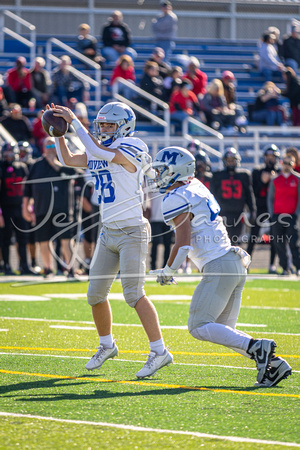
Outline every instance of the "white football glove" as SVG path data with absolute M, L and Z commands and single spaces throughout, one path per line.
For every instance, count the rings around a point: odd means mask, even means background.
M 176 280 L 173 277 L 173 273 L 176 271 L 174 271 L 167 266 L 166 267 L 162 269 L 152 270 L 149 271 L 149 274 L 157 275 L 156 282 L 163 286 L 164 285 L 166 285 L 177 284 Z
M 152 163 L 152 159 L 150 155 L 144 152 L 137 155 L 141 160 L 142 165 L 142 169 L 145 175 L 151 179 L 154 179 L 156 176 L 156 171 L 152 168 L 151 163 Z

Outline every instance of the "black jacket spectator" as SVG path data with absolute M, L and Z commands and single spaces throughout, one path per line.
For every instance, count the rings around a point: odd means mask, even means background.
M 30 123 L 28 119 L 22 114 L 22 110 L 20 104 L 13 104 L 11 111 L 7 116 L 4 115 L 1 119 L 1 123 L 4 127 L 13 137 L 17 141 L 30 141 L 32 137 Z

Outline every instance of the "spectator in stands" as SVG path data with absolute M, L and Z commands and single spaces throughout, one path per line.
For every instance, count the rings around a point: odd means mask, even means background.
M 204 112 L 207 124 L 209 126 L 217 130 L 222 128 L 227 129 L 228 133 L 234 130 L 233 128 L 235 123 L 235 110 L 230 110 L 227 106 L 226 99 L 224 95 L 224 90 L 222 82 L 218 79 L 213 79 L 209 84 L 206 93 L 201 101 L 201 110 Z
M 300 276 L 300 265 L 299 248 L 297 244 L 298 238 L 298 231 L 296 225 L 297 219 L 300 213 L 300 175 L 294 171 L 295 164 L 295 160 L 292 155 L 284 155 L 282 163 L 282 172 L 273 179 L 270 182 L 267 200 L 268 210 L 271 216 L 272 223 L 274 223 L 272 227 L 274 236 L 274 240 L 279 259 L 279 263 L 283 270 L 281 275 L 288 275 L 291 273 L 288 267 L 288 246 L 292 255 L 292 260 L 296 270 L 297 275 Z
M 277 51 L 274 45 L 276 40 L 276 35 L 267 33 L 263 35 L 263 41 L 260 46 L 259 51 L 259 69 L 263 75 L 266 81 L 271 81 L 273 76 L 277 76 L 281 74 L 284 69 L 284 66 L 280 59 Z
M 79 25 L 79 34 L 76 43 L 76 47 L 77 51 L 81 53 L 88 58 L 97 63 L 101 65 L 105 61 L 103 57 L 99 54 L 98 49 L 98 43 L 96 38 L 90 34 L 90 27 L 87 23 L 83 23 Z
M 87 108 L 85 104 L 81 102 L 79 102 L 75 105 L 74 112 L 80 121 L 86 128 L 87 129 L 89 129 L 90 125 L 90 121 L 89 121 Z
M 273 82 L 269 81 L 263 85 L 262 89 L 258 91 L 252 116 L 253 120 L 261 124 L 265 123 L 269 126 L 280 125 L 286 120 L 285 116 L 285 112 L 284 108 L 280 105 L 280 97 L 281 91 Z
M 4 84 L 3 76 L 0 73 L 0 119 L 8 109 L 8 103 L 6 97 L 6 90 L 7 90 Z
M 257 210 L 257 217 L 254 226 L 252 226 L 248 244 L 247 251 L 251 256 L 258 238 L 261 227 L 266 226 L 262 223 L 269 220 L 267 202 L 267 196 L 270 182 L 272 178 L 278 174 L 280 170 L 279 165 L 280 152 L 278 147 L 274 144 L 268 144 L 264 149 L 264 164 L 253 169 L 252 174 L 253 190 L 256 202 Z M 270 253 L 269 274 L 276 274 L 276 266 L 274 265 L 276 253 L 276 247 L 273 239 L 270 239 Z M 272 226 L 271 228 L 270 234 L 272 237 Z
M 292 116 L 292 122 L 293 126 L 300 126 L 300 82 L 294 70 L 290 67 L 286 67 L 286 71 L 282 73 L 285 81 L 286 85 L 285 89 L 281 91 L 281 94 L 289 99 Z
M 71 98 L 76 98 L 80 102 L 85 101 L 87 96 L 88 85 L 84 84 L 76 75 L 72 73 L 71 68 L 72 63 L 70 58 L 67 54 L 60 57 L 60 62 L 58 66 L 54 70 L 52 76 L 52 102 L 58 104 L 69 106 L 69 102 Z
M 192 90 L 199 98 L 199 99 L 203 98 L 203 97 L 206 92 L 207 79 L 207 75 L 203 72 L 200 69 L 200 64 L 199 60 L 195 57 L 190 57 L 189 62 L 187 68 L 187 72 L 183 75 L 183 79 L 187 79 L 191 82 L 193 86 Z
M 164 78 L 163 83 L 163 99 L 168 103 L 172 94 L 174 91 L 178 91 L 180 86 L 182 82 L 183 72 L 181 67 L 179 66 L 174 66 L 171 71 L 171 75 Z
M 176 15 L 172 10 L 172 3 L 168 0 L 162 0 L 160 3 L 161 10 L 161 14 L 152 20 L 152 30 L 156 45 L 164 50 L 166 60 L 168 61 L 175 46 L 175 41 L 177 32 L 178 24 L 178 19 Z
M 1 123 L 4 127 L 12 136 L 17 142 L 23 140 L 30 141 L 32 140 L 31 125 L 29 119 L 23 115 L 21 106 L 18 104 L 13 104 L 11 107 L 11 111 L 6 115 L 1 118 Z
M 131 32 L 127 24 L 123 20 L 123 15 L 121 11 L 116 10 L 112 14 L 108 21 L 104 26 L 102 32 L 102 40 L 103 44 L 102 53 L 108 62 L 115 63 L 120 56 L 125 54 L 130 56 L 134 60 L 137 55 L 136 51 L 130 47 L 131 43 Z
M 16 60 L 16 64 L 14 68 L 10 69 L 6 72 L 6 85 L 7 89 L 6 96 L 8 103 L 19 103 L 23 107 L 27 108 L 32 95 L 31 91 L 32 87 L 32 83 L 31 79 L 30 70 L 25 67 L 27 62 L 25 57 L 19 56 Z
M 22 215 L 23 185 L 18 183 L 24 181 L 28 174 L 27 165 L 19 160 L 19 149 L 17 144 L 13 143 L 4 143 L 1 149 L 2 161 L 0 167 L 0 186 L 1 184 L 0 200 L 4 222 L 2 250 L 4 265 L 4 271 L 5 275 L 13 275 L 10 263 L 10 247 L 12 244 L 12 237 L 14 233 L 16 237 L 17 248 L 19 259 L 19 270 L 22 275 L 34 273 L 28 267 L 26 244 L 27 246 L 27 232 L 26 234 L 27 225 Z
M 300 173 L 300 154 L 297 148 L 295 147 L 288 147 L 285 152 L 286 155 L 291 156 L 295 159 L 295 166 L 293 169 L 295 172 Z
M 135 84 L 136 80 L 134 65 L 132 58 L 128 55 L 123 55 L 118 58 L 110 80 L 110 84 L 111 86 L 118 81 L 118 78 L 121 78 Z M 126 98 L 130 99 L 135 96 L 135 92 L 131 89 L 121 84 L 119 87 L 119 93 L 125 96 Z
M 158 47 L 156 47 L 153 51 L 151 57 L 147 60 L 150 61 L 155 62 L 158 64 L 159 68 L 159 75 L 164 79 L 169 76 L 170 76 L 171 70 L 172 70 L 170 65 L 164 60 L 165 56 L 165 52 L 162 48 Z
M 172 93 L 169 104 L 170 105 L 171 121 L 174 123 L 178 130 L 182 128 L 182 122 L 190 116 L 194 116 L 194 112 L 199 114 L 200 110 L 200 105 L 197 97 L 192 91 L 192 85 L 189 80 L 183 80 L 180 86 L 178 92 L 177 90 Z
M 242 106 L 237 104 L 236 100 L 235 75 L 230 71 L 227 70 L 223 71 L 221 80 L 223 85 L 224 90 L 224 94 L 226 101 L 228 109 L 229 109 L 235 112 L 235 123 L 237 127 L 238 127 L 240 131 L 245 131 L 244 128 L 247 123 L 247 120 Z
M 75 173 L 73 169 L 61 165 L 57 159 L 54 139 L 48 136 L 45 140 L 43 146 L 43 156 L 35 161 L 28 175 L 28 180 L 53 179 L 51 183 L 48 180 L 43 183 L 29 183 L 25 185 L 23 204 L 23 216 L 29 222 L 35 224 L 36 241 L 40 243 L 40 248 L 44 269 L 44 276 L 50 279 L 54 274 L 54 269 L 52 256 L 50 246 L 53 238 L 57 235 L 61 242 L 61 247 L 69 277 L 73 277 L 73 270 L 68 266 L 71 260 L 71 256 L 70 241 L 72 230 L 64 230 L 70 222 L 69 180 L 64 180 L 64 175 L 72 175 Z M 50 209 L 52 196 L 54 196 L 52 209 Z M 32 212 L 30 199 L 34 201 Z
M 141 79 L 140 84 L 141 89 L 154 96 L 162 100 L 163 96 L 163 79 L 159 75 L 159 67 L 157 63 L 152 61 L 146 61 L 144 68 L 144 73 Z M 151 107 L 151 101 L 144 98 L 139 103 L 146 107 Z
M 291 67 L 296 73 L 300 64 L 300 38 L 299 34 L 300 30 L 299 26 L 293 25 L 291 28 L 291 34 L 284 37 L 283 42 L 283 48 L 282 55 L 284 59 L 285 65 Z
M 223 160 L 224 170 L 213 172 L 213 177 L 210 185 L 210 189 L 220 206 L 225 225 L 227 229 L 229 237 L 233 245 L 238 244 L 242 230 L 245 207 L 249 208 L 250 216 L 250 220 L 253 224 L 256 216 L 256 207 L 252 184 L 251 173 L 246 169 L 239 168 L 241 159 L 239 152 L 233 147 L 228 147 L 224 153 Z
M 30 70 L 32 82 L 32 95 L 36 100 L 36 108 L 40 109 L 44 107 L 48 103 L 49 99 L 50 92 L 51 86 L 51 79 L 48 71 L 44 68 L 46 63 L 44 58 L 40 57 L 36 57 L 34 67 Z
M 266 34 L 272 34 L 275 36 L 275 40 L 274 44 L 273 44 L 276 50 L 281 61 L 283 61 L 283 42 L 281 38 L 280 37 L 280 31 L 277 27 L 273 26 L 269 26 L 266 32 Z
M 42 111 L 37 112 L 37 117 L 33 120 L 32 125 L 32 135 L 34 142 L 34 144 L 37 150 L 38 156 L 41 156 L 43 149 L 43 143 L 45 139 L 48 135 L 44 129 L 42 125 L 41 119 L 42 115 Z

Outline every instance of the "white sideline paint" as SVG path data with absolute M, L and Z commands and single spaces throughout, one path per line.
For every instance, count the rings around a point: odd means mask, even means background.
M 0 355 L 19 356 L 29 356 L 46 357 L 62 359 L 78 359 L 89 360 L 91 357 L 77 356 L 64 355 L 42 354 L 20 353 L 4 352 L 0 352 Z M 191 366 L 212 367 L 230 369 L 246 370 L 250 370 L 257 371 L 256 367 L 247 367 L 213 364 L 179 363 L 174 362 L 173 365 L 184 366 Z M 118 358 L 113 360 L 116 362 L 122 362 L 137 363 L 142 364 L 146 361 L 142 360 L 131 360 Z M 293 369 L 293 374 L 300 373 L 299 371 Z M 110 362 L 112 361 L 107 361 Z
M 11 317 L 2 316 L 0 319 L 7 320 L 33 321 L 41 322 L 58 323 L 68 323 L 81 324 L 79 323 L 85 324 L 94 325 L 94 322 L 90 321 L 75 321 L 69 320 L 51 319 L 33 318 Z M 294 333 L 272 332 L 267 332 L 261 331 L 258 333 L 263 334 L 281 335 L 286 336 L 300 336 L 300 333 Z M 111 325 L 116 326 L 135 326 L 140 327 L 143 326 L 139 324 L 135 325 L 125 324 L 120 324 L 114 323 Z M 185 326 L 177 326 L 179 327 L 174 327 L 177 329 L 187 329 L 187 327 Z M 173 328 L 172 326 L 163 326 L 160 328 Z M 253 324 L 251 324 L 252 327 L 256 326 Z M 244 325 L 242 324 L 237 324 L 240 325 Z
M 114 428 L 133 431 L 152 432 L 163 434 L 167 434 L 192 436 L 209 439 L 225 440 L 225 441 L 250 443 L 270 445 L 290 446 L 299 448 L 300 444 L 277 441 L 255 439 L 230 436 L 223 436 L 203 433 L 197 432 L 150 428 L 130 425 L 101 422 L 97 422 L 78 420 L 64 419 L 60 419 L 52 417 L 38 416 L 27 414 L 18 414 L 14 413 L 0 412 L 0 416 L 9 417 L 13 417 L 33 419 L 63 423 L 78 424 Z
M 95 330 L 95 328 L 74 326 L 60 325 L 50 325 L 49 328 L 64 329 L 85 330 Z M 171 326 L 161 325 L 160 328 L 163 329 L 173 329 L 186 330 L 189 328 L 186 326 Z M 267 327 L 267 325 L 261 324 L 249 324 L 237 323 L 238 326 L 245 327 Z M 113 326 L 126 327 L 142 327 L 142 325 L 140 324 L 127 324 L 113 323 Z
M 19 301 L 23 302 L 30 301 L 49 301 L 50 299 L 45 296 L 41 296 L 23 295 L 0 295 L 0 301 L 10 301 L 8 302 L 15 301 Z
M 84 327 L 76 326 L 58 325 L 50 325 L 49 328 L 60 329 L 80 330 L 95 331 L 95 327 Z
M 8 329 L 0 329 L 0 332 L 7 332 L 10 330 Z

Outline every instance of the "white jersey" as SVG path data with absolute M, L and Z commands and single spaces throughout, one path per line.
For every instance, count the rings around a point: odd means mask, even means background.
M 162 204 L 162 210 L 165 222 L 174 227 L 173 219 L 179 215 L 188 212 L 192 213 L 193 217 L 191 221 L 191 245 L 193 248 L 188 255 L 201 272 L 204 265 L 209 262 L 226 254 L 231 249 L 231 243 L 221 217 L 219 217 L 220 207 L 212 194 L 200 181 L 194 178 L 191 183 L 184 185 L 169 192 L 165 197 Z
M 95 158 L 86 147 L 87 165 L 93 178 L 97 194 L 101 212 L 102 223 L 107 226 L 115 229 L 137 225 L 147 222 L 143 215 L 143 192 L 142 188 L 143 176 L 141 160 L 135 155 L 141 151 L 148 151 L 146 144 L 138 138 L 130 137 L 123 137 L 115 140 L 108 148 L 113 149 L 119 149 L 127 159 L 136 166 L 137 170 L 133 173 L 128 172 L 122 165 Z

